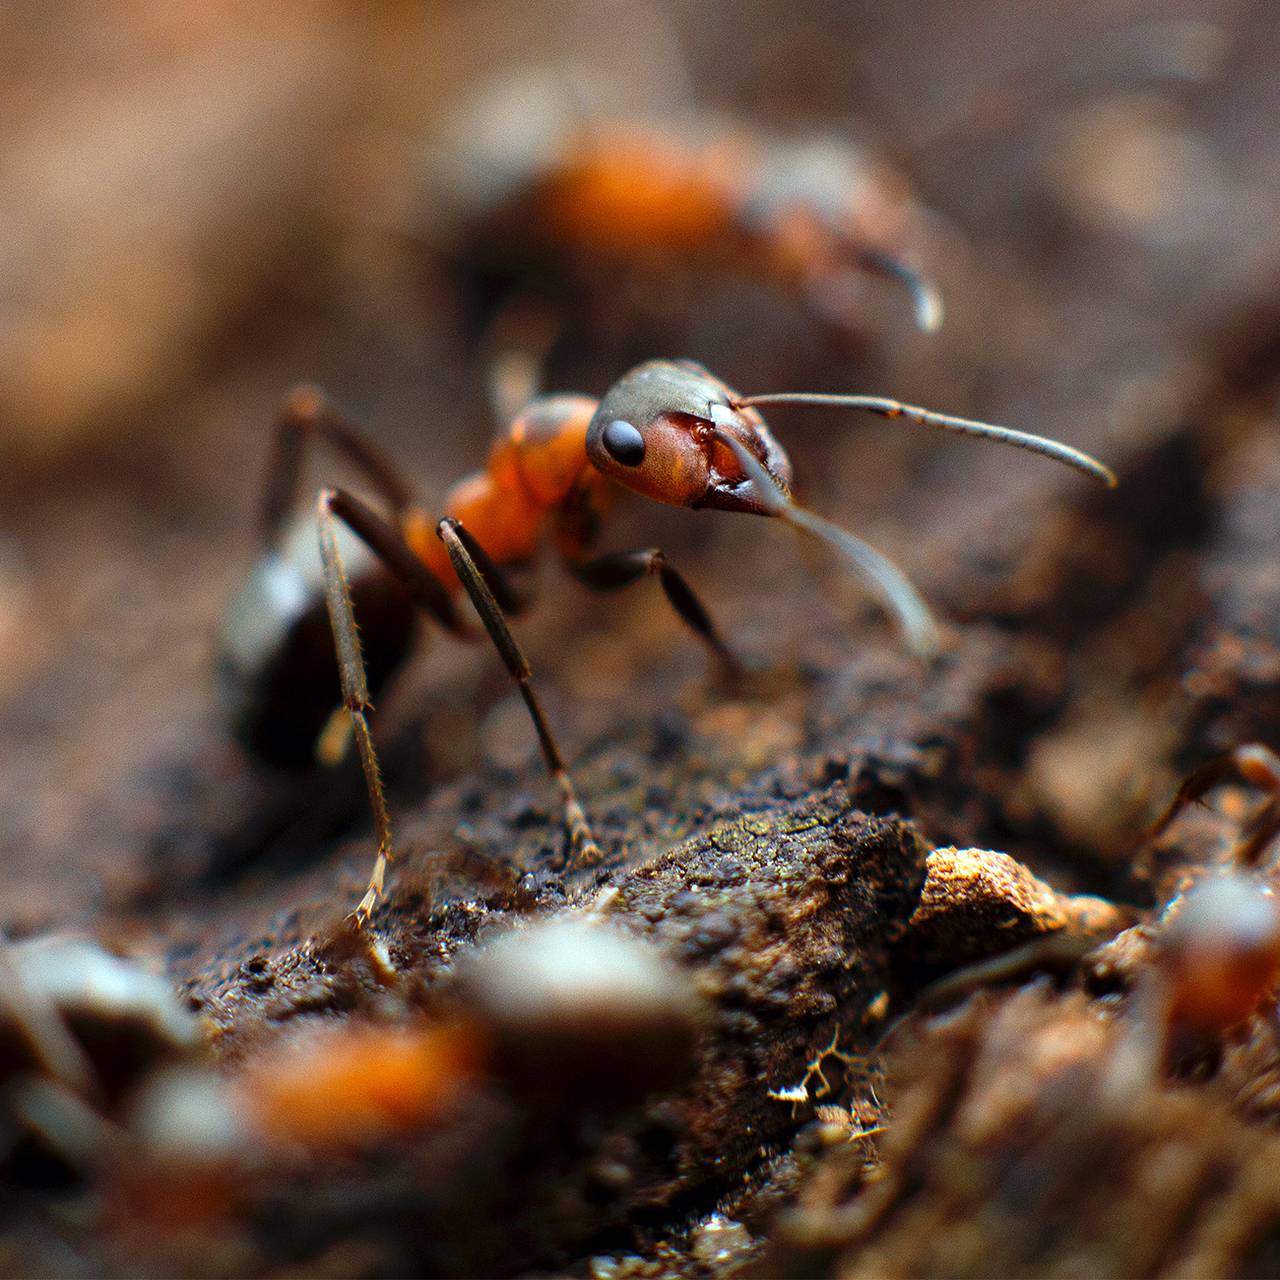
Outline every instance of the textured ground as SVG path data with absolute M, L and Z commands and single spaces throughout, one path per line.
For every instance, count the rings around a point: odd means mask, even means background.
M 776 410 L 807 500 L 896 556 L 947 622 L 945 654 L 934 671 L 913 663 L 838 568 L 760 520 L 625 506 L 607 548 L 661 544 L 697 585 L 757 674 L 744 689 L 720 687 L 648 582 L 602 604 L 548 571 L 537 610 L 519 625 L 606 856 L 599 869 L 566 874 L 553 803 L 520 708 L 491 653 L 437 637 L 392 690 L 379 722 L 402 856 L 373 927 L 396 971 L 389 983 L 341 925 L 367 874 L 371 842 L 356 776 L 292 785 L 265 774 L 230 742 L 218 714 L 209 658 L 221 608 L 252 554 L 250 531 L 274 402 L 297 379 L 321 382 L 370 421 L 434 500 L 481 456 L 490 427 L 455 296 L 416 251 L 355 219 L 350 190 L 406 171 L 402 140 L 425 128 L 465 75 L 502 67 L 535 36 L 555 58 L 558 27 L 397 13 L 370 25 L 332 4 L 303 32 L 256 29 L 230 4 L 189 47 L 158 22 L 147 33 L 160 64 L 225 75 L 243 108 L 199 166 L 207 185 L 163 207 L 170 240 L 123 233 L 133 257 L 100 249 L 103 276 L 154 282 L 178 254 L 201 307 L 129 312 L 105 283 L 56 295 L 69 317 L 100 299 L 103 331 L 140 335 L 125 354 L 77 332 L 64 345 L 107 354 L 63 376 L 84 398 L 35 396 L 4 425 L 0 515 L 0 873 L 8 934 L 86 931 L 165 974 L 204 1017 L 214 1065 L 229 1072 L 320 1024 L 399 1026 L 450 1008 L 475 944 L 509 921 L 597 908 L 675 965 L 709 1010 L 678 1101 L 560 1111 L 516 1074 L 478 1085 L 448 1118 L 326 1161 L 264 1154 L 209 1235 L 161 1247 L 102 1209 L 116 1174 L 59 1197 L 24 1195 L 4 1220 L 0 1267 L 22 1272 L 528 1270 L 703 1274 L 744 1266 L 860 1274 L 1275 1272 L 1272 1044 L 1260 1018 L 1210 1067 L 1140 1087 L 1120 1113 L 1078 1113 L 1137 1017 L 1124 998 L 1152 957 L 1141 949 L 1086 990 L 982 999 L 868 1068 L 828 1056 L 864 1054 L 929 981 L 1044 932 L 1127 924 L 1079 893 L 1149 912 L 1168 885 L 1133 873 L 1136 837 L 1183 770 L 1242 740 L 1280 741 L 1280 432 L 1274 419 L 1280 351 L 1276 27 L 1256 5 L 932 5 L 802 5 L 745 28 L 732 57 L 697 5 L 627 9 L 625 40 L 594 9 L 603 66 L 627 40 L 661 65 L 668 17 L 711 104 L 880 141 L 948 223 L 947 324 L 936 338 L 911 334 L 881 294 L 883 331 L 861 357 L 831 360 L 799 318 L 749 289 L 712 290 L 679 325 L 689 354 L 745 389 L 859 387 L 1058 435 L 1107 459 L 1122 477 L 1113 494 L 1036 459 L 883 424 Z M 1230 789 L 1172 830 L 1155 866 L 1193 866 L 1221 851 L 1250 797 Z M 1195 17 L 1206 74 L 1182 81 L 1141 70 L 1149 32 Z M 165 74 L 105 67 L 101 92 L 170 119 Z M 596 394 L 618 373 L 598 334 L 554 376 Z M 833 1078 L 825 1110 L 768 1096 L 806 1082 L 815 1059 Z M 31 155 L 74 133 L 49 109 L 24 139 Z M 21 85 L 59 83 L 36 30 Z M 994 849 L 1022 863 L 934 854 L 918 918 L 929 848 Z M 1002 1072 L 1031 1083 L 1024 1095 L 985 1096 Z M 993 84 L 1012 86 L 1009 110 L 973 105 Z M 1100 1147 L 1113 1194 L 1092 1200 Z M 301 138 L 285 170 L 270 139 Z M 883 1144 L 848 1136 L 887 1123 Z M 1166 1214 L 1140 1249 L 1133 1229 Z

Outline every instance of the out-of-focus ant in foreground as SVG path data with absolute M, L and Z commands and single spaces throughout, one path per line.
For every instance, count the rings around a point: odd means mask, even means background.
M 598 400 L 575 394 L 545 395 L 530 402 L 493 444 L 485 470 L 461 480 L 444 499 L 444 518 L 436 522 L 414 501 L 411 488 L 382 454 L 315 390 L 297 390 L 279 416 L 262 523 L 266 552 L 227 615 L 221 665 L 243 740 L 276 761 L 301 763 L 311 754 L 336 762 L 353 733 L 373 809 L 377 856 L 368 889 L 355 911 L 356 921 L 366 921 L 380 893 L 392 851 L 390 823 L 367 719 L 374 697 L 408 650 L 417 608 L 459 637 L 477 634 L 458 610 L 457 596 L 464 589 L 525 700 L 548 769 L 560 792 L 573 865 L 592 863 L 600 854 L 533 686 L 530 668 L 504 618 L 521 604 L 502 569 L 529 561 L 547 533 L 572 574 L 590 589 L 609 592 L 655 574 L 673 608 L 719 660 L 733 665 L 730 652 L 694 591 L 657 548 L 592 557 L 587 555 L 619 486 L 666 504 L 763 515 L 783 520 L 834 547 L 894 614 L 913 651 L 926 660 L 938 649 L 936 628 L 928 608 L 901 571 L 863 541 L 792 501 L 790 461 L 758 410 L 764 404 L 809 404 L 858 409 L 1012 445 L 1045 455 L 1112 485 L 1116 479 L 1107 467 L 1068 445 L 1011 429 L 958 418 L 878 397 L 787 393 L 744 397 L 693 362 L 655 360 L 632 369 Z M 356 465 L 390 508 L 384 516 L 346 490 L 325 488 L 318 498 L 319 560 L 307 561 L 296 539 L 285 538 L 285 520 L 296 496 L 303 444 L 324 441 Z

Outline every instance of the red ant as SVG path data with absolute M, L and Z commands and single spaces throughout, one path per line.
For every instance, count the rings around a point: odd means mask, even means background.
M 574 282 L 569 296 L 577 298 L 602 276 L 611 283 L 610 304 L 616 307 L 618 273 L 635 280 L 657 276 L 666 317 L 675 282 L 722 274 L 757 281 L 793 299 L 843 347 L 856 342 L 862 329 L 857 276 L 869 272 L 907 287 L 918 329 L 933 333 L 944 318 L 940 294 L 920 272 L 937 234 L 903 177 L 853 144 L 836 137 L 792 139 L 704 117 L 682 122 L 589 117 L 565 87 L 542 95 L 521 84 L 501 86 L 464 109 L 433 152 L 424 200 L 426 232 L 477 276 L 483 305 L 499 300 L 498 319 L 488 326 L 489 339 L 501 349 L 506 328 L 523 329 L 516 347 L 551 346 L 559 322 L 511 303 L 510 286 L 520 280 L 519 299 L 562 296 L 566 276 Z
M 458 611 L 456 597 L 465 590 L 526 703 L 548 769 L 560 792 L 573 865 L 592 863 L 600 854 L 531 681 L 531 670 L 505 620 L 521 603 L 501 569 L 532 558 L 546 528 L 573 576 L 593 590 L 610 592 L 655 574 L 673 608 L 719 660 L 734 664 L 728 649 L 693 589 L 657 548 L 586 558 L 619 485 L 666 504 L 764 515 L 784 520 L 837 549 L 896 617 L 913 651 L 926 660 L 939 648 L 936 628 L 926 604 L 900 570 L 866 543 L 792 501 L 790 461 L 757 410 L 762 404 L 812 404 L 859 409 L 1032 450 L 1114 485 L 1115 477 L 1104 465 L 1068 445 L 1011 429 L 958 418 L 878 397 L 789 393 L 743 397 L 695 362 L 654 360 L 629 371 L 599 401 L 573 394 L 544 395 L 530 402 L 493 445 L 485 470 L 463 479 L 446 495 L 443 520 L 434 521 L 413 501 L 410 488 L 377 449 L 314 390 L 295 391 L 281 411 L 264 511 L 266 554 L 230 612 L 224 647 L 224 671 L 239 702 L 241 735 L 262 752 L 299 761 L 298 739 L 281 738 L 272 719 L 276 708 L 290 708 L 289 727 L 314 729 L 317 754 L 332 761 L 346 741 L 333 726 L 353 732 L 373 811 L 377 856 L 369 887 L 354 913 L 358 924 L 366 921 L 380 893 L 392 849 L 389 818 L 367 720 L 374 694 L 407 649 L 415 606 L 459 637 L 475 635 Z M 389 519 L 346 490 L 325 488 L 318 498 L 319 573 L 286 559 L 282 527 L 297 486 L 302 448 L 306 440 L 324 440 L 355 463 L 390 506 Z M 332 662 L 322 659 L 321 586 L 336 650 L 344 717 L 334 718 Z M 344 567 L 344 526 L 371 555 Z M 363 648 L 356 629 L 355 606 L 371 599 L 378 608 L 362 616 Z
M 1152 840 L 1166 830 L 1181 811 L 1236 774 L 1269 797 L 1247 820 L 1223 867 L 1207 873 L 1186 891 L 1161 936 L 1165 962 L 1169 1022 L 1174 1027 L 1202 1032 L 1222 1032 L 1243 1021 L 1273 992 L 1280 975 L 1280 909 L 1265 877 L 1259 870 L 1266 850 L 1280 833 L 1280 756 L 1263 744 L 1244 744 L 1193 771 L 1186 779 L 1151 830 Z

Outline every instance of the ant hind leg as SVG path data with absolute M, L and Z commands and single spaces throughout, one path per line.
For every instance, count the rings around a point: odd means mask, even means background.
M 359 926 L 366 923 L 384 887 L 387 866 L 394 858 L 389 813 L 368 721 L 372 706 L 349 586 L 335 535 L 335 520 L 348 526 L 372 551 L 409 594 L 416 605 L 450 631 L 467 639 L 475 636 L 458 613 L 452 595 L 407 544 L 402 528 L 384 518 L 360 499 L 342 489 L 324 489 L 316 506 L 326 602 L 338 661 L 343 708 L 347 713 L 367 786 L 373 816 L 377 855 L 367 890 L 352 915 Z M 499 646 L 505 657 L 514 652 L 523 667 L 527 683 L 528 667 L 501 619 L 501 608 L 515 609 L 521 603 L 498 569 L 469 537 L 471 573 L 484 584 L 491 608 L 476 603 L 492 635 L 495 617 L 506 635 L 507 647 Z M 595 846 L 536 701 L 526 684 L 522 685 L 544 748 L 565 798 L 566 812 L 575 843 L 585 859 Z M 416 521 L 427 519 L 417 508 L 405 508 L 401 521 Z M 471 591 L 469 578 L 462 579 Z
M 335 490 L 323 490 L 317 504 L 318 529 L 326 600 L 339 667 L 343 705 L 348 713 L 372 809 L 377 855 L 367 890 L 353 914 L 357 927 L 366 923 L 383 889 L 387 865 L 394 857 L 389 813 L 367 718 L 372 707 L 349 587 L 335 536 Z

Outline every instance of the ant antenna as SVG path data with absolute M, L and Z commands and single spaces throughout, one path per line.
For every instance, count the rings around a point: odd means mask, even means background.
M 731 448 L 755 488 L 758 498 L 768 514 L 780 518 L 837 550 L 879 596 L 888 610 L 894 615 L 913 653 L 923 661 L 930 662 L 937 656 L 940 646 L 937 626 L 926 604 L 904 573 L 888 559 L 865 542 L 841 527 L 796 504 L 758 460 L 735 435 L 715 426 L 713 433 L 717 439 Z
M 1053 459 L 1099 480 L 1109 488 L 1117 487 L 1117 477 L 1111 469 L 1087 453 L 1059 441 L 1005 427 L 939 413 L 883 397 L 817 393 L 771 393 L 740 398 L 733 401 L 733 407 L 741 408 L 770 404 L 811 405 L 865 410 L 891 419 L 900 417 L 951 432 L 999 442 Z
M 865 269 L 884 276 L 905 286 L 910 296 L 915 324 L 922 333 L 931 334 L 937 331 L 943 323 L 944 307 L 941 295 L 934 284 L 900 259 L 881 251 L 866 249 L 860 254 L 860 262 Z

